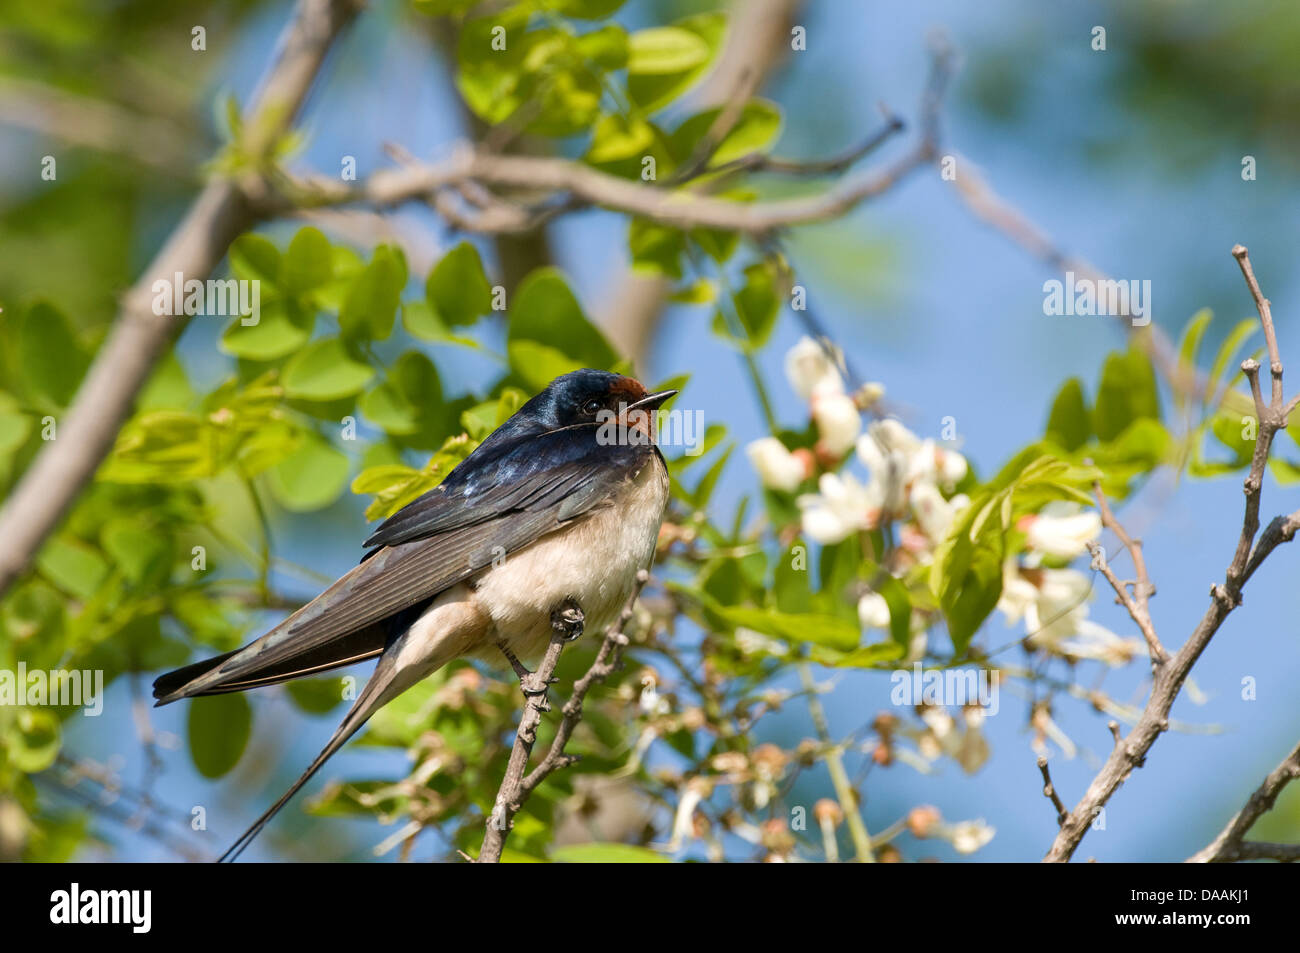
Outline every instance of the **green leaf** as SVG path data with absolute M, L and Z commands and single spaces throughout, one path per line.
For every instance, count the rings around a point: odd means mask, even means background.
M 387 246 L 381 245 L 376 248 L 372 259 L 348 290 L 339 313 L 339 325 L 345 336 L 383 340 L 391 334 L 402 290 L 407 280 L 405 264 L 399 253 Z
M 66 592 L 84 601 L 94 595 L 108 574 L 109 565 L 100 552 L 72 536 L 62 535 L 51 538 L 41 550 L 37 558 L 37 567 L 48 580 Z
M 201 775 L 208 778 L 218 778 L 229 772 L 238 762 L 251 736 L 252 710 L 243 694 L 228 694 L 196 697 L 191 700 L 187 725 L 189 748 L 194 764 Z
M 89 355 L 84 351 L 63 314 L 47 302 L 37 302 L 23 312 L 18 322 L 17 366 L 29 392 L 61 407 L 70 402 L 90 363 Z
M 20 411 L 18 402 L 7 393 L 0 392 L 0 461 L 15 452 L 25 443 L 32 430 L 32 420 Z
M 142 525 L 137 518 L 119 517 L 106 522 L 100 533 L 100 541 L 105 551 L 119 567 L 128 580 L 137 585 L 150 581 L 158 583 L 164 581 L 170 567 L 171 550 L 169 537 L 155 529 Z
M 347 456 L 318 436 L 311 434 L 302 441 L 298 448 L 269 471 L 270 486 L 277 500 L 287 509 L 297 512 L 306 512 L 322 508 L 337 499 L 347 482 L 350 467 Z
M 291 299 L 270 302 L 261 308 L 258 323 L 246 325 L 237 317 L 223 333 L 219 347 L 224 352 L 240 358 L 258 361 L 271 361 L 287 356 L 300 348 L 310 339 L 314 323 L 314 313 L 303 308 Z
M 900 646 L 905 648 L 909 645 L 911 636 L 911 621 L 912 603 L 907 589 L 901 580 L 882 572 L 880 578 L 874 580 L 876 591 L 884 597 L 890 612 L 890 629 L 891 639 Z
M 554 848 L 550 851 L 552 860 L 559 863 L 670 863 L 668 859 L 658 852 L 642 847 L 619 843 L 592 842 L 588 843 L 566 845 Z
M 1075 376 L 1065 382 L 1054 399 L 1048 420 L 1046 436 L 1067 451 L 1073 451 L 1086 444 L 1092 434 L 1091 419 L 1084 394 L 1082 381 Z
M 283 377 L 284 393 L 291 398 L 320 401 L 333 400 L 358 394 L 375 375 L 373 368 L 352 359 L 339 339 L 332 337 L 311 343 L 294 357 L 285 367 Z
M 300 294 L 311 291 L 330 280 L 333 273 L 333 262 L 330 242 L 317 228 L 305 227 L 296 234 L 290 243 L 283 261 L 282 282 L 284 289 L 292 294 Z
M 629 38 L 629 54 L 627 68 L 630 75 L 656 75 L 684 73 L 707 63 L 711 55 L 710 45 L 698 33 L 677 27 L 653 27 L 633 32 Z
M 531 390 L 539 390 L 560 374 L 583 367 L 610 369 L 618 362 L 618 357 L 600 332 L 588 320 L 560 273 L 554 268 L 542 268 L 533 272 L 525 279 L 517 293 L 510 314 L 507 350 L 512 370 L 528 383 Z
M 8 761 L 17 771 L 33 774 L 46 770 L 54 763 L 61 747 L 61 726 L 58 716 L 50 710 L 25 707 L 19 710 L 10 727 L 4 746 Z
M 812 595 L 810 586 L 809 553 L 808 546 L 800 541 L 795 541 L 776 563 L 773 590 L 776 608 L 783 613 L 802 613 L 812 610 Z
M 556 12 L 564 16 L 580 19 L 602 19 L 611 15 L 624 5 L 627 0 L 551 0 L 551 4 Z
M 264 281 L 272 285 L 279 285 L 282 268 L 282 259 L 280 251 L 271 241 L 260 235 L 249 233 L 235 239 L 231 246 L 229 256 L 232 270 L 239 279 Z
M 391 381 L 387 381 L 364 394 L 359 403 L 359 407 L 364 416 L 389 434 L 406 435 L 414 433 L 419 429 L 420 409 L 408 401 L 398 386 Z
M 574 42 L 578 55 L 583 59 L 606 71 L 620 70 L 626 67 L 629 53 L 628 35 L 622 27 L 616 24 L 609 24 L 600 29 L 578 36 Z
M 1229 364 L 1233 360 L 1241 346 L 1255 331 L 1260 326 L 1255 318 L 1247 318 L 1239 322 L 1224 340 L 1217 352 L 1206 383 L 1205 398 L 1206 408 L 1217 405 L 1215 399 L 1219 389 L 1219 384 Z M 1235 374 L 1227 380 L 1235 379 Z
M 1160 419 L 1158 394 L 1154 371 L 1148 357 L 1134 346 L 1124 353 L 1112 352 L 1104 363 L 1093 415 L 1093 428 L 1101 441 L 1113 440 L 1135 420 L 1141 418 Z
M 820 664 L 838 667 L 849 667 L 873 669 L 902 658 L 905 653 L 905 648 L 894 641 L 888 641 L 861 647 L 846 653 L 839 652 L 821 647 L 814 647 L 810 655 L 811 659 Z
M 617 114 L 610 114 L 602 117 L 594 127 L 591 145 L 585 157 L 588 162 L 595 164 L 605 163 L 641 157 L 647 154 L 655 141 L 655 132 L 651 124 L 638 116 L 627 118 Z
M 643 219 L 633 219 L 629 223 L 628 245 L 634 271 L 665 275 L 675 279 L 682 278 L 681 257 L 686 249 L 686 238 L 683 232 Z
M 447 326 L 471 325 L 477 318 L 490 312 L 492 307 L 492 293 L 477 248 L 463 241 L 443 256 L 431 272 L 426 285 L 426 296 L 435 313 Z
M 964 540 L 964 545 L 970 547 L 969 558 L 964 559 L 965 571 L 955 585 L 949 586 L 941 603 L 955 651 L 958 656 L 964 655 L 973 636 L 998 603 L 1002 591 L 1003 567 L 1002 549 L 985 544 L 976 545 Z M 1002 539 L 1000 534 L 987 539 Z
M 713 327 L 714 332 L 741 349 L 752 353 L 762 348 L 770 337 L 779 312 L 779 304 L 776 293 L 775 277 L 772 266 L 765 262 L 751 264 L 745 270 L 745 284 L 733 295 L 732 302 L 744 336 L 737 336 L 728 325 L 727 317 L 721 309 L 715 315 Z
M 744 106 L 735 124 L 718 145 L 710 159 L 710 165 L 719 165 L 753 153 L 764 151 L 775 142 L 780 132 L 782 119 L 780 110 L 776 105 L 765 100 L 752 100 Z M 705 110 L 687 119 L 671 134 L 670 141 L 673 153 L 682 163 L 690 158 L 700 142 L 708 133 L 722 111 L 721 107 Z
M 1190 319 L 1183 332 L 1178 347 L 1178 374 L 1184 381 L 1191 382 L 1196 372 L 1196 359 L 1204 334 L 1212 319 L 1213 315 L 1211 309 L 1205 308 L 1199 311 Z M 1174 392 L 1177 403 L 1181 408 L 1185 402 L 1183 388 L 1175 387 Z
M 652 28 L 657 32 L 638 40 L 636 33 L 630 38 L 628 92 L 633 103 L 646 113 L 654 112 L 675 99 L 703 76 L 720 47 L 725 30 L 725 16 L 710 12 L 686 18 L 669 27 Z M 690 33 L 703 44 L 703 56 L 700 46 L 682 37 L 681 33 Z M 685 64 L 689 62 L 688 66 L 671 71 L 663 71 L 672 64 Z
M 310 714 L 325 714 L 336 708 L 343 699 L 343 680 L 338 677 L 323 677 L 291 680 L 285 686 L 295 705 L 301 710 Z

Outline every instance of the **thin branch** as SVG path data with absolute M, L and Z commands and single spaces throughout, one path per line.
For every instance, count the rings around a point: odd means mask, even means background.
M 1158 638 L 1149 611 L 1149 600 L 1156 590 L 1150 579 L 1144 558 L 1141 541 L 1130 536 L 1115 516 L 1103 492 L 1099 481 L 1094 481 L 1093 488 L 1104 526 L 1112 531 L 1129 553 L 1134 565 L 1136 575 L 1131 596 L 1127 584 L 1119 580 L 1107 563 L 1104 551 L 1098 543 L 1089 543 L 1088 547 L 1093 557 L 1093 566 L 1101 571 L 1116 593 L 1117 599 L 1127 610 L 1146 640 L 1152 664 L 1157 667 L 1166 663 L 1168 655 Z
M 549 685 L 555 681 L 554 672 L 564 646 L 582 633 L 585 620 L 581 607 L 571 601 L 567 607 L 551 614 L 553 633 L 544 656 L 535 672 L 530 673 L 504 644 L 500 646 L 519 678 L 525 701 L 506 770 L 491 813 L 488 818 L 484 840 L 477 863 L 499 863 L 506 837 L 513 826 L 513 818 L 523 805 L 522 786 L 527 765 L 544 712 L 551 710 L 547 698 Z
M 1068 813 L 1057 792 L 1051 779 L 1047 757 L 1041 756 L 1036 760 L 1044 782 L 1043 794 L 1051 801 L 1057 812 L 1058 827 L 1064 823 Z
M 525 797 L 553 772 L 574 762 L 577 756 L 565 755 L 565 748 L 582 717 L 585 698 L 593 685 L 602 681 L 616 670 L 621 660 L 621 654 L 629 641 L 625 631 L 627 623 L 631 620 L 636 601 L 650 575 L 643 569 L 638 575 L 634 589 L 615 624 L 608 630 L 595 659 L 589 669 L 575 684 L 569 700 L 562 709 L 562 718 L 554 739 L 543 760 L 524 778 L 522 790 Z
M 1233 247 L 1232 253 L 1238 262 L 1257 309 L 1265 335 L 1267 350 L 1269 355 L 1272 380 L 1272 405 L 1279 408 L 1282 404 L 1282 380 L 1283 368 L 1271 313 L 1270 301 L 1263 295 L 1253 271 L 1246 247 L 1239 244 Z
M 823 159 L 803 160 L 784 159 L 764 153 L 750 153 L 706 170 L 711 174 L 741 172 L 764 172 L 798 176 L 815 176 L 841 173 L 878 148 L 886 141 L 906 128 L 904 121 L 886 110 L 886 122 L 879 130 L 867 137 L 862 142 L 838 155 Z
M 1212 842 L 1187 860 L 1196 863 L 1231 862 L 1240 860 L 1268 858 L 1289 861 L 1300 861 L 1300 845 L 1270 844 L 1259 842 L 1245 842 L 1244 837 L 1260 817 L 1272 809 L 1279 794 L 1290 782 L 1300 778 L 1300 743 L 1286 757 L 1251 795 L 1244 806 Z
M 875 863 L 875 857 L 869 832 L 861 816 L 858 793 L 851 782 L 844 766 L 841 747 L 835 744 L 830 733 L 829 723 L 808 663 L 802 663 L 798 667 L 801 684 L 806 694 L 809 710 L 818 737 L 826 751 L 825 760 L 840 808 L 845 817 L 854 846 L 857 860 L 863 863 Z
M 1275 384 L 1272 403 L 1257 405 L 1259 417 L 1256 443 L 1249 474 L 1244 481 L 1246 500 L 1243 525 L 1234 556 L 1225 573 L 1223 583 L 1210 587 L 1211 602 L 1200 622 L 1180 650 L 1164 664 L 1154 669 L 1151 695 L 1137 723 L 1113 750 L 1075 808 L 1069 813 L 1044 859 L 1049 862 L 1068 862 L 1096 816 L 1135 768 L 1142 766 L 1155 740 L 1170 728 L 1169 713 L 1189 673 L 1228 615 L 1240 604 L 1242 588 L 1255 569 L 1276 546 L 1293 538 L 1300 523 L 1300 511 L 1290 517 L 1275 519 L 1256 544 L 1262 480 L 1273 438 L 1286 420 L 1280 382 L 1282 367 L 1273 342 L 1271 354 Z M 1271 315 L 1251 271 L 1246 249 L 1238 244 L 1232 251 L 1247 278 L 1247 283 L 1260 308 L 1261 322 L 1271 329 Z M 1246 361 L 1242 368 L 1250 376 L 1252 361 Z
M 957 154 L 958 173 L 951 181 L 960 198 L 975 217 L 992 227 L 1055 272 L 1072 272 L 1089 282 L 1103 282 L 1109 280 L 1106 274 L 1086 260 L 1068 253 L 1048 233 L 995 191 L 972 161 Z M 1196 397 L 1204 393 L 1204 381 L 1194 373 L 1190 375 L 1180 365 L 1175 347 L 1163 331 L 1154 325 L 1133 326 L 1128 314 L 1118 314 L 1117 319 L 1124 323 L 1134 342 L 1148 356 L 1177 393 Z

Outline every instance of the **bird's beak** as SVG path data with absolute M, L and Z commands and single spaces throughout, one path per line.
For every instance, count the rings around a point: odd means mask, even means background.
M 675 396 L 679 392 L 676 390 L 668 390 L 651 394 L 628 406 L 628 410 L 635 410 L 639 409 L 648 410 L 656 409 L 669 399 Z

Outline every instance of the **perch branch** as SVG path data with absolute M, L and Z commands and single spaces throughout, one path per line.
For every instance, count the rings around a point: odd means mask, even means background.
M 546 694 L 563 646 L 581 632 L 581 609 L 577 623 L 560 615 L 553 616 L 554 635 L 536 672 L 529 674 L 508 650 L 502 649 L 520 677 L 525 702 L 509 761 L 488 822 L 483 844 L 476 863 L 498 863 L 514 818 L 534 789 L 552 773 L 576 761 L 577 757 L 565 753 L 565 748 L 582 716 L 584 700 L 590 688 L 613 672 L 628 641 L 623 629 L 632 616 L 635 602 L 649 577 L 648 572 L 642 569 L 637 575 L 634 588 L 617 621 L 608 629 L 595 659 L 585 674 L 575 682 L 570 698 L 563 707 L 561 721 L 547 753 L 531 772 L 527 772 L 527 765 L 544 712 L 549 710 Z

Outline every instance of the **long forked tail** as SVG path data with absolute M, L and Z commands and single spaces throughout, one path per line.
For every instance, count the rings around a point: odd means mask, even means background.
M 386 653 L 382 657 L 367 685 L 325 747 L 307 769 L 281 797 L 219 858 L 218 862 L 234 861 L 255 837 L 314 775 L 366 722 L 375 712 L 409 685 L 406 679 L 396 679 L 399 673 L 395 653 Z

